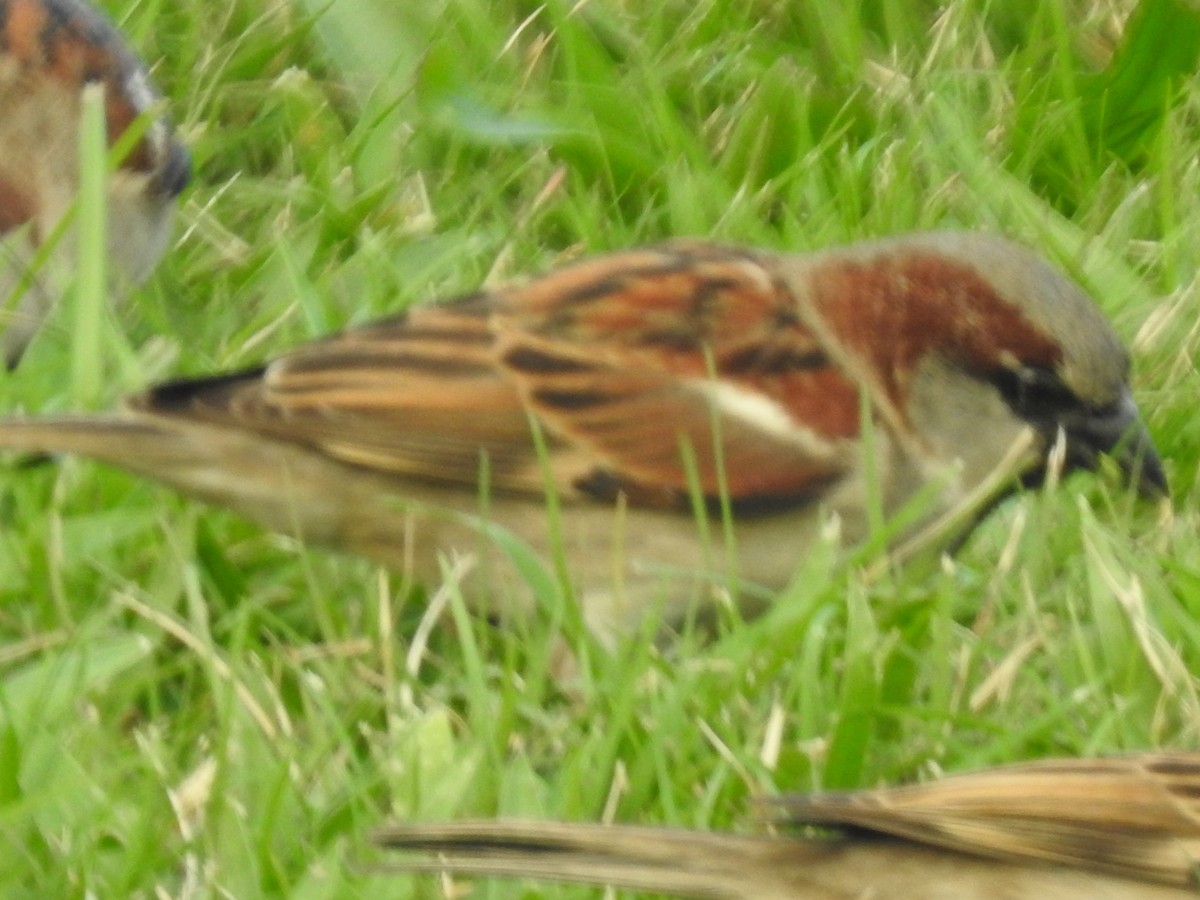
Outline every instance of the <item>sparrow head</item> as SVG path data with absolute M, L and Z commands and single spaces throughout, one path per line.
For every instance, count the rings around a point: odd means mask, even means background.
M 166 247 L 175 199 L 191 180 L 190 156 L 160 109 L 163 102 L 144 67 L 108 18 L 82 0 L 0 0 L 0 235 L 5 245 L 0 261 L 0 300 L 8 304 L 5 318 L 10 320 L 0 341 L 0 349 L 10 368 L 16 363 L 58 291 L 39 276 L 18 307 L 12 309 L 14 289 L 21 285 L 36 248 L 51 235 L 72 204 L 79 185 L 78 143 L 83 89 L 90 85 L 103 85 L 107 139 L 110 147 L 133 126 L 142 134 L 109 178 L 109 254 L 122 278 L 136 284 L 148 275 Z M 70 241 L 62 241 L 64 257 L 71 258 Z
M 847 356 L 844 361 L 868 386 L 881 415 L 914 459 L 957 460 L 965 467 L 964 483 L 975 484 L 1000 461 L 1024 429 L 1033 429 L 1038 451 L 1021 473 L 1022 482 L 1035 485 L 1045 477 L 1051 450 L 1062 441 L 1065 469 L 1094 468 L 1101 455 L 1110 455 L 1144 495 L 1167 495 L 1168 489 L 1163 467 L 1130 394 L 1128 353 L 1093 301 L 1076 285 L 1030 250 L 995 236 L 967 233 L 931 233 L 864 244 L 825 257 L 811 270 L 806 299 L 817 327 Z
M 191 180 L 191 158 L 165 117 L 155 112 L 164 100 L 151 83 L 147 70 L 112 23 L 101 12 L 81 0 L 0 0 L 0 61 L 6 74 L 0 82 L 12 96 L 5 98 L 5 106 L 20 111 L 22 122 L 10 124 L 12 131 L 5 143 L 18 145 L 17 154 L 26 158 L 59 151 L 57 147 L 35 146 L 37 139 L 52 140 L 77 131 L 80 90 L 91 83 L 105 86 L 106 131 L 110 145 L 143 115 L 155 116 L 138 142 L 121 163 L 122 170 L 147 176 L 147 191 L 166 199 L 177 197 Z M 74 145 L 64 149 L 74 154 Z M 28 133 L 19 133 L 19 124 Z

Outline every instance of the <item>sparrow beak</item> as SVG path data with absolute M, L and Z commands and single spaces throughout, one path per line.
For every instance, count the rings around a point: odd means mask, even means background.
M 1134 485 L 1142 496 L 1149 498 L 1169 498 L 1170 492 L 1162 463 L 1130 393 L 1126 390 L 1116 402 L 1099 410 L 1090 410 L 1062 423 L 1066 432 L 1068 464 L 1094 467 L 1098 456 L 1104 454 L 1115 460 L 1130 484 Z

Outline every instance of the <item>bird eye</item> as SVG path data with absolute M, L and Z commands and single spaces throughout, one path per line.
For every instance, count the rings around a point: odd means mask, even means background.
M 1051 369 L 1030 366 L 1017 369 L 1002 368 L 993 373 L 992 381 L 1011 408 L 1024 419 L 1031 420 L 1056 418 L 1063 413 L 1080 407 L 1080 400 Z

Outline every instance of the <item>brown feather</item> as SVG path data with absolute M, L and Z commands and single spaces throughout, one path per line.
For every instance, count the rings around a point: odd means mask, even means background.
M 1044 861 L 1103 870 L 1127 877 L 1176 884 L 1195 884 L 1196 865 L 1200 860 L 1200 754 L 1159 754 L 1107 759 L 1050 761 L 995 769 L 907 787 L 873 791 L 781 797 L 777 801 L 793 823 L 853 826 L 935 845 L 1011 860 Z
M 486 454 L 494 490 L 540 494 L 543 488 L 530 435 L 529 414 L 552 439 L 550 469 L 559 475 L 559 494 L 570 497 L 602 473 L 639 502 L 685 508 L 691 478 L 679 448 L 686 443 L 696 456 L 700 492 L 713 499 L 724 489 L 734 503 L 768 497 L 805 501 L 851 464 L 845 444 L 858 434 L 858 388 L 836 371 L 791 311 L 793 305 L 748 251 L 696 244 L 618 254 L 570 267 L 526 285 L 470 297 L 307 345 L 240 381 L 169 386 L 170 404 L 159 390 L 136 402 L 137 409 L 232 425 L 313 446 L 350 464 L 453 485 L 475 487 Z M 779 435 L 745 420 L 734 421 L 712 394 L 718 380 L 771 407 L 795 434 Z M 827 432 L 815 411 L 837 411 Z
M 1196 788 L 1200 754 L 1162 753 L 1125 758 L 1050 761 L 951 777 L 914 787 L 779 798 L 795 824 L 818 824 L 839 830 L 822 836 L 747 836 L 663 828 L 501 820 L 383 827 L 375 841 L 385 848 L 427 854 L 389 864 L 392 871 L 447 872 L 610 885 L 686 897 L 738 900 L 828 900 L 877 897 L 895 900 L 1162 900 L 1197 896 Z

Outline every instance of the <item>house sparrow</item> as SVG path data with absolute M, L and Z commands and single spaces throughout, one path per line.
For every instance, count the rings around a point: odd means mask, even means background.
M 1200 754 L 1154 753 L 1124 758 L 1059 760 L 993 769 L 909 787 L 780 797 L 776 802 L 791 826 L 820 826 L 800 836 L 749 836 L 665 828 L 503 820 L 386 827 L 374 839 L 386 848 L 437 854 L 436 859 L 402 859 L 395 870 L 464 873 L 606 885 L 683 897 L 752 900 L 887 898 L 891 900 L 1122 900 L 1196 897 L 1200 890 Z
M 656 606 L 669 622 L 716 588 L 750 582 L 778 590 L 833 515 L 850 542 L 868 535 L 874 506 L 881 518 L 904 512 L 910 529 L 975 495 L 1006 458 L 1016 477 L 995 480 L 996 496 L 1045 475 L 1049 450 L 1058 443 L 1065 468 L 1092 467 L 1107 452 L 1145 493 L 1166 493 L 1164 473 L 1129 393 L 1127 353 L 1091 300 L 1035 254 L 996 236 L 929 232 L 798 256 L 701 242 L 679 242 L 589 259 L 527 282 L 408 312 L 297 348 L 259 369 L 153 387 L 118 415 L 0 421 L 0 449 L 80 453 L 159 480 L 283 531 L 436 577 L 436 550 L 477 551 L 481 594 L 509 609 L 522 583 L 513 532 L 546 561 L 563 552 L 573 595 L 600 637 L 626 632 Z
M 8 369 L 14 368 L 60 291 L 54 266 L 29 271 L 38 248 L 53 235 L 72 205 L 79 186 L 79 140 L 83 86 L 98 83 L 104 87 L 108 139 L 111 145 L 142 115 L 155 110 L 161 100 L 149 82 L 147 72 L 108 19 L 82 0 L 0 0 L 0 355 Z M 124 278 L 133 283 L 146 278 L 166 247 L 174 200 L 190 179 L 190 159 L 164 118 L 152 121 L 140 141 L 108 177 L 109 254 Z M 74 264 L 69 234 L 54 249 L 68 271 Z

